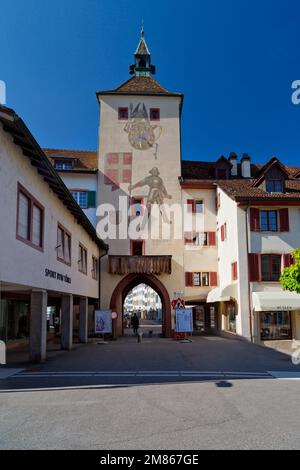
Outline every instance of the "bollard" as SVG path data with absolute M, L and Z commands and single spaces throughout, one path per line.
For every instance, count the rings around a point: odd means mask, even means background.
M 143 332 L 138 332 L 138 343 L 141 343 L 142 342 Z

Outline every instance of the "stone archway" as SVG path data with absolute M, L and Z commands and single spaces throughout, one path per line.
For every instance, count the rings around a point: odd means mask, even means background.
M 162 332 L 165 337 L 171 337 L 171 303 L 169 295 L 167 290 L 158 278 L 153 275 L 147 274 L 129 274 L 121 280 L 115 289 L 112 295 L 110 305 L 110 309 L 119 312 L 123 312 L 123 303 L 128 293 L 135 287 L 142 283 L 146 284 L 156 291 L 159 295 L 162 301 L 163 317 Z

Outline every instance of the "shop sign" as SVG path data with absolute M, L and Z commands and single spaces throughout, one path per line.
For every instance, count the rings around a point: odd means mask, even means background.
M 46 277 L 70 284 L 72 282 L 70 277 L 66 275 L 50 270 L 46 268 L 45 271 L 45 277 Z

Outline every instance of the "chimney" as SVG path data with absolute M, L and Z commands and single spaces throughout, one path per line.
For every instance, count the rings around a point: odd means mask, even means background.
M 241 169 L 242 177 L 245 178 L 251 178 L 251 159 L 249 155 L 245 153 L 242 158 L 241 161 Z
M 233 177 L 237 177 L 238 175 L 238 158 L 236 153 L 235 152 L 231 152 L 228 159 L 232 166 L 231 171 L 231 176 Z

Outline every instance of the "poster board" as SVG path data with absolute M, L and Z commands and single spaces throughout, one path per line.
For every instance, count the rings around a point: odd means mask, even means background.
M 95 313 L 95 333 L 98 334 L 111 334 L 112 332 L 112 311 L 110 310 L 96 310 Z
M 192 308 L 189 308 L 185 309 L 176 309 L 176 332 L 179 333 L 192 333 L 193 331 L 193 310 Z

